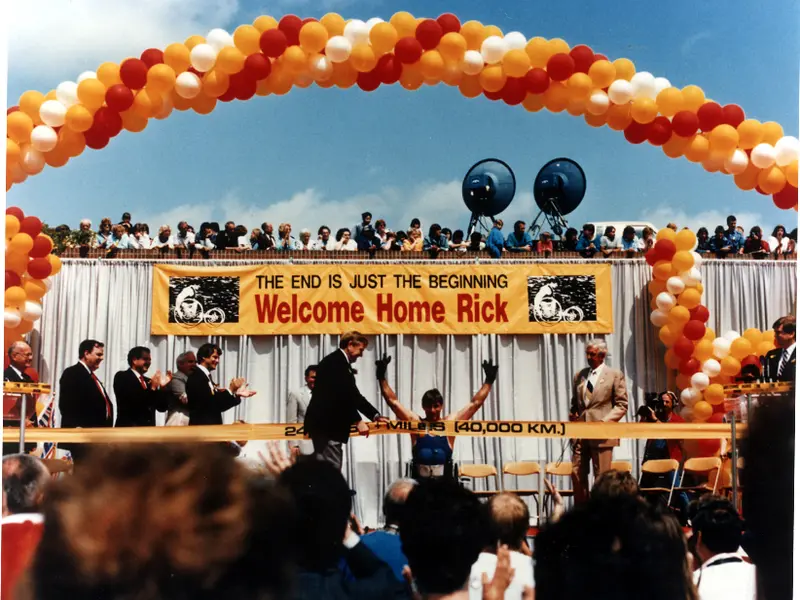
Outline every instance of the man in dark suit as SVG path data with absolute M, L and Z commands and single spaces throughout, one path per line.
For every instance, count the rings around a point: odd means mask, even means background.
M 58 403 L 61 413 L 61 428 L 81 428 L 112 427 L 114 422 L 114 408 L 104 386 L 95 374 L 104 359 L 104 344 L 94 339 L 86 339 L 79 344 L 79 362 L 65 369 L 59 381 Z M 88 450 L 87 445 L 71 445 L 67 448 L 72 454 L 73 460 L 78 461 L 84 458 Z
M 2 380 L 10 382 L 30 382 L 34 380 L 25 372 L 32 364 L 33 353 L 29 345 L 21 340 L 11 344 L 8 350 L 9 365 L 4 371 Z M 22 395 L 9 396 L 4 396 L 4 416 L 3 425 L 10 427 L 19 427 L 22 408 Z M 27 426 L 36 426 L 35 397 L 27 395 L 26 402 Z M 21 451 L 18 441 L 14 442 L 4 443 L 2 449 L 3 455 L 14 454 Z M 29 452 L 35 448 L 36 444 L 25 444 L 24 451 Z M 6 406 L 6 399 L 10 405 L 13 401 L 13 406 Z
M 775 343 L 777 347 L 766 354 L 766 371 L 765 375 L 768 381 L 794 381 L 796 374 L 796 318 L 791 315 L 778 319 L 773 325 L 775 336 Z
M 359 434 L 367 436 L 369 432 L 368 424 L 360 418 L 359 412 L 373 421 L 384 422 L 389 420 L 381 415 L 358 390 L 351 365 L 361 356 L 368 343 L 367 338 L 358 332 L 354 331 L 343 334 L 340 340 L 339 349 L 325 357 L 318 365 L 316 381 L 306 415 L 305 424 L 305 431 L 311 438 L 317 458 L 328 461 L 341 470 L 343 455 L 342 444 L 347 443 L 352 425 L 356 425 Z
M 152 379 L 145 376 L 151 364 L 151 354 L 148 348 L 139 346 L 130 349 L 127 359 L 130 369 L 116 373 L 113 385 L 117 406 L 118 415 L 115 427 L 155 426 L 155 411 L 166 412 L 168 404 L 169 396 L 164 388 L 171 379 L 171 372 L 164 375 L 158 370 Z
M 229 390 L 220 387 L 212 380 L 212 373 L 218 366 L 222 350 L 214 344 L 207 343 L 202 345 L 197 352 L 197 365 L 193 372 L 188 376 L 186 387 L 189 415 L 189 425 L 218 425 L 223 423 L 222 413 L 240 404 L 242 399 L 255 395 L 256 391 L 247 389 L 245 378 L 233 378 L 229 385 Z

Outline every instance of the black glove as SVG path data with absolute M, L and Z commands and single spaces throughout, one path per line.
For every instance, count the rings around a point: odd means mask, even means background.
M 376 370 L 376 377 L 378 381 L 382 381 L 386 379 L 386 374 L 388 365 L 391 361 L 391 357 L 384 354 L 382 358 L 376 361 L 375 360 Z
M 496 381 L 499 366 L 494 364 L 490 361 L 484 360 L 482 364 L 482 368 L 484 372 L 484 383 L 492 384 Z

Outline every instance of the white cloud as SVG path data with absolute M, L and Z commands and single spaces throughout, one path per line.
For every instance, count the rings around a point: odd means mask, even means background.
M 680 52 L 684 58 L 688 58 L 692 53 L 695 45 L 704 40 L 709 39 L 713 36 L 710 31 L 706 30 L 692 35 L 685 40 L 681 46 Z
M 131 56 L 139 56 L 143 50 L 152 47 L 162 48 L 170 43 L 179 42 L 194 34 L 205 35 L 211 28 L 228 26 L 239 7 L 238 0 L 69 0 L 48 0 L 44 2 L 33 0 L 11 0 L 8 8 L 9 20 L 8 35 L 9 69 L 12 74 L 33 70 L 39 75 L 63 74 L 72 71 L 75 77 L 84 70 L 93 70 L 104 61 L 118 61 Z
M 696 213 L 690 214 L 682 210 L 678 210 L 665 206 L 660 206 L 652 209 L 646 209 L 642 211 L 642 219 L 651 222 L 660 228 L 671 222 L 677 224 L 679 228 L 686 226 L 696 232 L 699 227 L 706 227 L 711 235 L 717 225 L 726 226 L 726 219 L 731 213 L 737 217 L 737 225 L 743 227 L 747 233 L 752 226 L 757 225 L 765 226 L 762 214 L 757 212 L 745 212 L 722 209 L 704 210 Z

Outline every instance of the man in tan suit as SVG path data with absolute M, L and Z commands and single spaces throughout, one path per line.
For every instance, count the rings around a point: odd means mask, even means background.
M 570 421 L 599 422 L 617 422 L 626 415 L 628 407 L 628 399 L 625 379 L 621 371 L 605 366 L 604 361 L 607 354 L 606 342 L 599 340 L 591 340 L 586 346 L 586 356 L 589 367 L 583 369 L 576 374 L 573 380 Z M 609 471 L 612 460 L 613 447 L 619 445 L 619 439 L 593 440 L 577 439 L 572 441 L 573 451 L 573 464 L 572 477 L 575 501 L 579 503 L 589 500 L 588 483 L 590 460 L 596 481 L 603 472 Z

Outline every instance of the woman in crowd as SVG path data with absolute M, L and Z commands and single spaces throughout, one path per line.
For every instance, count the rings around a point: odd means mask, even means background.
M 653 248 L 655 244 L 655 233 L 653 229 L 649 226 L 645 226 L 642 231 L 642 251 L 646 252 Z
M 702 227 L 697 230 L 696 236 L 697 240 L 697 246 L 695 249 L 696 253 L 702 254 L 710 252 L 711 250 L 708 231 L 706 227 Z
M 195 248 L 201 250 L 212 250 L 216 248 L 214 233 L 211 224 L 207 222 L 203 222 L 200 226 L 200 232 L 195 239 Z
M 758 226 L 753 226 L 750 231 L 749 235 L 744 244 L 744 254 L 757 254 L 765 256 L 770 252 L 769 244 L 764 240 L 762 238 L 762 229 Z
M 316 250 L 316 241 L 312 241 L 310 237 L 310 230 L 303 228 L 300 233 L 299 246 L 299 250 Z
M 423 247 L 423 239 L 421 230 L 418 228 L 413 228 L 408 231 L 408 238 L 403 243 L 402 251 L 416 251 L 414 252 L 422 251 Z
M 349 228 L 340 228 L 336 234 L 336 240 L 333 246 L 333 250 L 338 251 L 357 251 L 357 243 L 351 238 L 351 234 Z
M 389 249 L 385 247 L 388 241 L 388 236 L 389 232 L 387 229 L 386 223 L 384 219 L 378 219 L 375 224 L 375 234 L 380 240 L 380 244 L 383 249 Z
M 404 250 L 404 243 L 408 239 L 406 231 L 401 230 L 395 233 L 396 237 L 390 249 L 394 251 L 400 251 Z
M 797 227 L 788 234 L 789 242 L 786 253 L 791 254 L 796 252 L 797 234 Z
M 462 252 L 465 251 L 468 244 L 464 239 L 464 234 L 463 230 L 458 229 L 453 232 L 451 240 L 449 244 L 449 249 L 454 251 L 458 251 Z
M 421 223 L 419 219 L 417 218 L 413 218 L 410 223 L 409 230 L 409 235 L 411 230 L 418 230 L 421 236 Z
M 561 243 L 561 249 L 564 251 L 573 252 L 577 252 L 578 230 L 570 226 L 565 232 L 563 241 Z
M 151 248 L 156 249 L 160 249 L 165 248 L 172 249 L 173 247 L 171 233 L 171 229 L 169 225 L 162 225 L 159 229 L 157 237 L 152 241 Z
M 486 246 L 483 237 L 479 231 L 474 231 L 470 236 L 470 240 L 468 245 L 467 250 L 471 252 L 480 252 L 484 250 Z
M 112 233 L 105 246 L 106 249 L 110 251 L 115 250 L 122 250 L 136 248 L 129 243 L 129 237 L 123 225 L 117 224 L 112 227 Z
M 278 240 L 276 245 L 276 249 L 285 251 L 300 250 L 301 248 L 299 243 L 291 234 L 291 223 L 282 223 L 279 225 L 278 236 Z
M 133 233 L 129 235 L 129 243 L 132 248 L 144 250 L 150 249 L 152 241 L 149 235 L 149 226 L 145 223 L 136 223 L 133 228 Z
M 551 256 L 554 249 L 552 238 L 552 234 L 549 232 L 542 232 L 540 236 L 540 240 L 536 243 L 536 252 L 545 256 L 545 258 Z
M 722 225 L 718 225 L 715 229 L 715 234 L 709 243 L 710 251 L 718 254 L 719 255 L 727 255 L 731 250 L 731 245 L 725 235 L 726 230 Z
M 107 217 L 102 219 L 96 238 L 96 248 L 108 248 L 108 246 L 112 236 L 112 224 L 110 218 Z
M 92 248 L 96 246 L 96 233 L 91 229 L 92 223 L 89 219 L 81 219 L 78 230 L 70 232 L 66 245 L 67 248 L 84 247 Z
M 782 225 L 777 225 L 773 230 L 772 234 L 768 241 L 769 249 L 776 257 L 787 253 L 790 241 L 786 234 L 785 227 Z
M 629 225 L 624 228 L 621 241 L 621 250 L 629 252 L 641 252 L 643 248 L 641 240 L 636 237 L 634 226 Z

